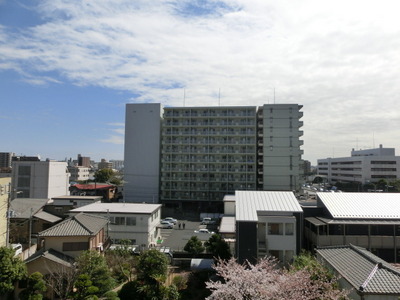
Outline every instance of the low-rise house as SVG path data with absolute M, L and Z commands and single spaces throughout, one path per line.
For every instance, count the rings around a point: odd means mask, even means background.
M 100 216 L 81 213 L 69 218 L 38 234 L 39 241 L 38 245 L 46 250 L 52 249 L 72 257 L 78 257 L 83 250 L 96 250 L 101 252 L 109 246 L 110 242 L 108 231 L 108 219 Z
M 66 195 L 62 196 L 54 197 L 48 202 L 44 208 L 45 211 L 63 218 L 67 217 L 70 210 L 84 206 L 90 204 L 97 202 L 101 202 L 102 196 L 77 196 L 73 195 L 73 196 Z
M 56 294 L 62 292 L 66 293 L 68 288 L 68 282 L 72 289 L 72 282 L 76 274 L 76 269 L 74 265 L 74 258 L 52 249 L 45 250 L 43 248 L 24 261 L 27 268 L 28 276 L 35 272 L 39 272 L 49 280 L 51 284 L 46 284 L 47 289 L 44 295 L 46 299 L 60 299 L 59 295 Z M 18 292 L 27 287 L 20 284 L 23 282 L 20 282 Z
M 396 263 L 400 261 L 400 194 L 396 193 L 317 193 L 317 200 L 315 208 L 309 207 L 303 207 L 305 211 L 313 211 L 313 215 L 307 214 L 304 227 L 306 247 L 311 250 L 315 248 L 329 246 L 353 244 L 367 249 L 376 255 L 387 261 Z
M 289 263 L 302 247 L 302 237 L 303 211 L 298 202 L 295 196 L 292 192 L 255 191 L 235 191 L 235 198 L 236 239 L 236 256 L 240 262 L 247 260 L 254 262 L 258 258 L 268 255 L 276 257 L 283 263 Z
M 400 271 L 385 261 L 376 256 L 364 248 L 351 245 L 325 247 L 316 250 L 318 260 L 339 276 L 339 283 L 341 287 L 352 291 L 348 294 L 351 299 L 370 300 L 398 300 L 400 296 Z
M 71 195 L 80 196 L 100 196 L 102 197 L 104 201 L 110 202 L 116 200 L 118 196 L 118 190 L 116 186 L 115 185 L 98 183 L 93 183 L 89 184 L 79 184 L 71 185 L 69 189 Z
M 21 243 L 25 248 L 31 246 L 28 244 L 36 244 L 36 237 L 38 233 L 52 226 L 63 219 L 42 210 L 48 201 L 48 199 L 22 198 L 17 198 L 10 202 L 10 223 L 9 227 L 10 233 L 9 237 L 10 243 Z
M 161 238 L 160 224 L 161 210 L 161 204 L 129 203 L 94 203 L 70 211 L 71 215 L 79 213 L 83 213 L 93 215 L 100 215 L 110 220 L 110 229 L 109 233 L 113 243 L 118 243 L 122 240 L 130 240 L 132 244 L 139 245 L 142 249 L 156 244 Z

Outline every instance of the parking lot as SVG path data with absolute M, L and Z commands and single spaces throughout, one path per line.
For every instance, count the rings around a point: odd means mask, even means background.
M 170 247 L 173 251 L 182 251 L 188 240 L 193 236 L 197 236 L 200 240 L 205 241 L 210 238 L 211 234 L 203 233 L 197 233 L 193 232 L 202 228 L 207 228 L 211 231 L 215 232 L 218 226 L 215 225 L 209 226 L 204 225 L 200 225 L 200 221 L 196 222 L 187 220 L 178 220 L 178 223 L 174 226 L 174 229 L 161 229 L 161 234 L 163 241 L 161 245 L 162 246 Z M 179 223 L 181 223 L 181 227 L 179 230 Z M 183 224 L 185 224 L 185 228 L 183 230 Z

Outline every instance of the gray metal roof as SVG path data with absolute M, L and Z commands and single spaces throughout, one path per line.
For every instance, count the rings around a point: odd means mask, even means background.
M 36 218 L 44 220 L 51 223 L 55 223 L 62 220 L 60 217 L 56 216 L 44 211 L 40 211 L 33 216 L 36 217 Z
M 219 227 L 219 232 L 222 233 L 234 233 L 236 232 L 235 227 L 235 217 L 229 216 L 223 216 Z
M 333 218 L 350 219 L 400 219 L 400 193 L 316 193 L 319 199 L 327 209 Z
M 69 218 L 58 224 L 54 225 L 54 226 L 39 233 L 39 237 L 56 236 L 92 236 L 96 234 L 103 228 L 107 225 L 109 219 L 99 216 L 85 214 L 81 213 Z
M 349 244 L 345 246 L 335 246 L 322 248 L 315 251 L 327 262 L 345 279 L 352 285 L 354 289 L 367 294 L 391 294 L 400 295 L 400 272 L 388 263 L 363 248 Z
M 146 214 L 150 214 L 152 213 L 161 207 L 161 204 L 133 203 L 103 203 L 95 202 L 97 203 L 90 204 L 74 209 L 69 212 L 75 212 L 98 213 L 127 213 Z
M 10 210 L 13 212 L 11 216 L 13 218 L 24 218 L 28 219 L 29 218 L 40 210 L 41 210 L 44 205 L 48 202 L 48 199 L 26 198 L 16 198 L 10 202 Z
M 235 191 L 236 199 L 236 221 L 258 221 L 258 214 L 264 212 L 303 212 L 293 192 L 279 191 Z
M 72 267 L 74 263 L 75 259 L 70 256 L 64 254 L 55 250 L 50 248 L 50 249 L 46 251 L 42 248 L 27 259 L 23 262 L 28 263 L 29 263 L 38 259 L 41 258 L 47 259 L 56 263 L 63 265 L 67 267 Z

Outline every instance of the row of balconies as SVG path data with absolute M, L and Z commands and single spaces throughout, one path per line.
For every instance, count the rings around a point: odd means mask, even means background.
M 173 167 L 172 167 L 165 166 L 161 168 L 162 173 L 163 172 L 209 172 L 224 173 L 228 172 L 233 173 L 243 173 L 252 172 L 252 169 L 243 167 L 238 168 L 230 167 L 232 168 L 220 166 L 221 167 L 210 167 L 192 168 L 188 166 L 182 165 L 181 166 Z
M 202 154 L 233 154 L 231 155 L 238 154 L 255 154 L 256 150 L 251 148 L 244 150 L 230 150 L 226 149 L 210 150 L 201 150 L 174 148 L 165 148 L 167 149 L 162 149 L 162 153 L 164 154 L 169 153 L 175 153 Z
M 248 188 L 254 184 L 254 182 L 231 183 L 227 184 L 227 183 L 220 185 L 222 184 L 209 184 L 201 186 L 197 186 L 192 184 L 176 184 L 176 182 L 172 183 L 168 182 L 162 184 L 161 189 L 162 190 L 186 191 L 212 191 L 227 190 L 231 190 L 236 187 L 241 188 L 243 189 L 247 187 Z
M 181 126 L 185 127 L 192 126 L 197 127 L 218 126 L 253 126 L 256 124 L 254 119 L 246 120 L 234 120 L 236 121 L 230 120 L 229 121 L 223 120 L 217 120 L 215 119 L 213 120 L 192 121 L 186 120 L 179 121 L 175 120 L 165 120 L 163 124 L 163 126 Z
M 256 130 L 247 128 L 247 130 L 232 130 L 221 129 L 200 130 L 195 129 L 189 130 L 172 130 L 166 129 L 162 131 L 163 136 L 174 135 L 188 135 L 195 136 L 193 135 L 199 136 L 203 135 L 210 136 L 222 136 L 227 135 L 225 136 L 240 135 L 255 135 L 255 131 Z
M 221 159 L 219 158 L 215 159 L 212 157 L 208 158 L 189 158 L 187 159 L 183 158 L 169 159 L 163 158 L 162 161 L 163 165 L 167 165 L 173 163 L 180 163 L 178 164 L 185 163 L 192 163 L 196 164 L 200 163 L 219 164 L 224 164 L 228 163 L 233 164 L 241 163 L 250 164 L 254 164 L 255 159 L 253 157 L 243 158 L 243 157 L 235 159 Z
M 235 110 L 227 111 L 221 110 L 197 111 L 199 110 L 187 111 L 169 110 L 165 110 L 164 117 L 165 118 L 169 118 L 173 117 L 178 118 L 199 117 L 197 118 L 206 117 L 255 117 L 255 111 L 251 110 L 246 111 L 242 110 L 239 111 Z
M 208 176 L 207 177 L 201 176 L 196 177 L 190 176 L 185 177 L 184 175 L 188 175 L 187 173 L 183 174 L 181 172 L 180 176 L 171 176 L 171 174 L 163 174 L 161 177 L 161 181 L 164 182 L 179 182 L 177 181 L 186 182 L 218 182 L 225 183 L 230 182 L 235 183 L 254 182 L 255 176 L 249 177 L 245 177 L 247 178 L 243 179 L 240 177 L 234 177 L 224 176 L 224 174 L 214 174 L 213 173 L 214 177 Z
M 211 139 L 199 140 L 193 139 L 189 140 L 185 140 L 177 138 L 171 138 L 170 137 L 162 139 L 162 144 L 177 144 L 192 145 L 199 144 L 197 145 L 224 144 L 248 145 L 252 145 L 256 144 L 254 139 L 249 139 L 249 138 L 245 140 L 239 139 L 225 139 L 227 140 L 219 139 Z

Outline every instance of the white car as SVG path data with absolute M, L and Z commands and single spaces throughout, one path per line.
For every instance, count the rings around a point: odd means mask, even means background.
M 162 228 L 168 229 L 172 229 L 174 228 L 174 224 L 167 221 L 164 221 L 164 220 L 160 222 L 161 229 Z
M 174 225 L 177 223 L 177 219 L 175 219 L 171 217 L 168 217 L 166 218 L 162 220 L 165 221 L 175 224 Z
M 209 234 L 213 234 L 216 232 L 211 232 L 207 229 L 205 228 L 203 228 L 201 229 L 193 231 L 196 233 Z
M 23 249 L 21 244 L 19 243 L 15 244 L 11 244 L 12 249 L 15 251 L 14 257 L 15 256 L 17 256 L 21 254 L 22 253 L 22 249 Z

